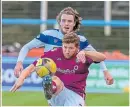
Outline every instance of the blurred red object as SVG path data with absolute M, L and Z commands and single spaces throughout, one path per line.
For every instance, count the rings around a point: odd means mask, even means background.
M 35 49 L 31 49 L 27 55 L 29 57 L 39 57 L 44 54 L 44 48 L 33 48 Z
M 106 52 L 108 51 L 103 52 L 106 56 L 107 60 L 129 60 L 129 56 L 122 53 L 118 50 L 116 50 L 112 52 Z

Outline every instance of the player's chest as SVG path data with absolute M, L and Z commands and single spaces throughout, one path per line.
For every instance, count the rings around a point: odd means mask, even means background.
M 57 67 L 57 72 L 66 73 L 64 74 L 73 73 L 80 73 L 85 71 L 85 64 L 84 64 L 80 62 L 78 62 L 78 60 L 76 58 L 71 60 L 67 60 L 63 58 L 59 57 L 58 56 L 55 60 Z

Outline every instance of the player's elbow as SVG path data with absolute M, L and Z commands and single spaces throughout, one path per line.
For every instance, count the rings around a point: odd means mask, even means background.
M 101 61 L 107 60 L 106 59 L 106 57 L 103 53 L 101 56 Z
M 106 56 L 104 54 L 100 53 L 99 52 L 98 57 L 96 57 L 95 61 L 98 62 L 104 61 L 106 58 Z

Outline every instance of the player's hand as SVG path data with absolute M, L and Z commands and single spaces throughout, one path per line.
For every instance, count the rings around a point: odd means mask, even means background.
M 111 74 L 106 70 L 105 72 L 104 70 L 104 77 L 107 85 L 110 85 L 114 83 L 114 80 Z
M 78 61 L 84 63 L 86 62 L 85 52 L 84 51 L 80 51 L 77 55 L 78 56 L 76 56 Z
M 15 77 L 19 78 L 18 77 L 20 76 L 21 72 L 23 69 L 22 61 L 21 63 L 20 61 L 18 62 L 17 63 L 14 69 L 14 73 Z
M 11 92 L 15 92 L 16 91 L 21 87 L 24 82 L 24 79 L 18 78 L 18 79 L 10 90 Z

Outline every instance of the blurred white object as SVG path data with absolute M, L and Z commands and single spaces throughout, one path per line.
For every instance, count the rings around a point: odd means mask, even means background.
M 21 44 L 17 42 L 13 43 L 13 44 L 16 48 L 20 48 L 21 46 Z
M 8 47 L 8 51 L 11 52 L 15 52 L 15 47 L 11 45 L 9 46 Z
M 48 16 L 47 12 L 48 14 L 48 1 L 41 1 L 41 8 L 40 6 L 41 10 L 40 13 L 41 11 L 40 16 L 40 17 L 42 21 L 46 21 Z M 42 32 L 47 29 L 47 24 L 41 24 L 40 27 L 40 32 Z
M 111 22 L 111 1 L 104 1 L 104 18 L 105 22 Z M 104 26 L 104 32 L 105 36 L 110 36 L 111 34 L 111 26 Z

